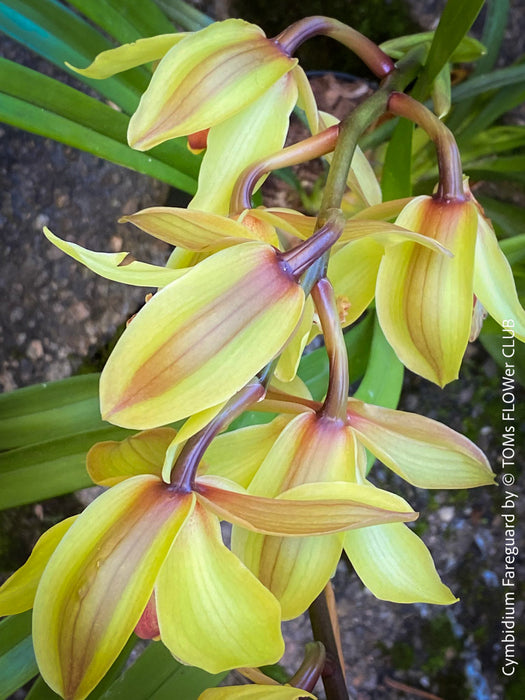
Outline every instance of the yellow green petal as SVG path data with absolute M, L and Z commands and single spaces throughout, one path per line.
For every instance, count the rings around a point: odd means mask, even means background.
M 276 600 L 222 542 L 219 521 L 201 505 L 197 505 L 177 537 L 159 573 L 156 587 L 158 619 L 163 642 L 175 657 L 188 664 L 216 673 L 240 666 L 258 666 L 276 662 L 285 651 L 280 629 L 280 607 Z
M 494 232 L 489 222 L 480 214 L 478 220 L 474 275 L 474 292 L 486 310 L 500 325 L 513 331 L 516 337 L 525 342 L 525 312 L 518 298 L 511 268 L 505 256 L 499 246 Z
M 298 91 L 298 107 L 304 111 L 311 134 L 314 135 L 318 133 L 320 129 L 319 122 L 319 113 L 315 97 L 309 80 L 306 74 L 300 65 L 293 67 L 292 74 L 297 85 Z
M 209 689 L 205 691 L 200 695 L 198 700 L 267 700 L 300 700 L 304 698 L 311 698 L 317 700 L 315 696 L 303 690 L 289 686 L 251 685 L 244 685 L 242 686 L 237 686 Z
M 386 465 L 413 485 L 423 488 L 470 488 L 494 483 L 494 475 L 484 454 L 476 445 L 459 433 L 438 422 L 419 415 L 375 406 L 350 399 L 348 406 L 349 421 L 351 426 L 365 446 Z
M 164 287 L 185 274 L 186 269 L 180 269 L 176 270 L 169 268 L 136 261 L 128 252 L 112 253 L 106 253 L 91 251 L 77 244 L 62 240 L 56 236 L 45 226 L 43 230 L 47 239 L 57 247 L 71 257 L 84 265 L 97 274 L 110 280 L 136 286 L 153 287 Z
M 282 269 L 273 248 L 261 243 L 242 244 L 219 252 L 203 261 L 180 279 L 157 293 L 132 321 L 117 344 L 106 365 L 100 380 L 101 409 L 104 418 L 117 425 L 142 429 L 167 424 L 216 405 L 232 396 L 280 351 L 300 319 L 304 302 L 304 292 Z
M 420 538 L 403 523 L 393 523 L 347 532 L 344 538 L 344 548 L 356 572 L 366 587 L 379 599 L 400 603 L 413 603 L 417 602 L 448 605 L 457 601 L 450 589 L 441 582 L 430 553 Z
M 297 371 L 304 349 L 309 341 L 309 338 L 312 327 L 314 312 L 314 307 L 312 299 L 309 295 L 306 300 L 302 318 L 296 330 L 282 352 L 275 370 L 275 375 L 277 379 L 283 382 L 291 382 L 296 376 Z
M 256 239 L 250 230 L 236 221 L 214 213 L 171 207 L 152 207 L 121 218 L 119 222 L 130 222 L 143 231 L 167 243 L 195 252 L 207 252 L 219 250 L 240 243 Z
M 470 202 L 443 202 L 426 196 L 414 199 L 401 213 L 396 224 L 423 234 L 439 242 L 452 252 L 453 259 L 413 243 L 403 243 L 387 249 L 381 262 L 376 289 L 376 302 L 378 317 L 384 333 L 400 359 L 410 370 L 442 386 L 456 378 L 469 339 L 473 304 L 473 277 L 477 216 L 476 207 Z
M 0 588 L 0 616 L 17 614 L 32 608 L 35 595 L 42 574 L 51 556 L 61 540 L 78 516 L 73 516 L 58 523 L 45 532 L 38 540 L 29 558 L 22 567 L 6 580 Z
M 406 501 L 398 496 L 371 486 L 344 482 L 327 482 L 303 484 L 280 494 L 276 499 L 250 495 L 219 487 L 207 477 L 200 477 L 197 482 L 196 492 L 199 500 L 220 517 L 247 529 L 271 535 L 284 536 L 305 536 L 336 533 L 355 527 L 363 527 L 384 522 L 412 521 L 419 515 L 414 512 Z
M 348 244 L 341 248 L 330 257 L 328 268 L 328 277 L 333 286 L 336 298 L 343 298 L 348 305 L 348 310 L 343 321 L 344 328 L 357 320 L 369 305 L 374 297 L 378 270 L 384 253 L 384 247 L 370 238 L 364 238 Z
M 108 441 L 95 444 L 88 452 L 86 466 L 91 479 L 97 484 L 108 487 L 113 486 L 121 481 L 130 477 L 142 474 L 152 474 L 160 477 L 165 454 L 168 447 L 176 434 L 174 429 L 166 427 L 147 430 L 131 436 L 121 441 Z
M 207 147 L 199 173 L 197 192 L 189 205 L 190 210 L 202 210 L 225 215 L 229 213 L 231 195 L 238 178 L 247 167 L 282 148 L 288 131 L 290 114 L 297 100 L 297 88 L 291 75 L 285 75 L 256 100 L 241 111 L 211 128 L 208 135 Z
M 205 465 L 204 473 L 220 476 L 231 480 L 243 486 L 247 487 L 277 438 L 290 419 L 290 416 L 279 416 L 269 423 L 258 425 L 253 425 L 225 433 L 216 437 L 208 448 L 203 458 Z
M 256 576 L 277 598 L 281 604 L 283 619 L 293 618 L 301 614 L 320 593 L 333 573 L 341 554 L 341 541 L 338 535 L 295 538 L 291 537 L 281 538 L 262 535 L 234 526 L 232 538 L 232 548 Z M 269 497 L 306 482 L 355 480 L 354 447 L 355 439 L 350 429 L 336 422 L 310 414 L 303 414 L 293 419 L 282 432 L 252 481 L 248 490 L 250 494 Z
M 229 19 L 211 25 L 186 37 L 170 50 L 159 63 L 151 82 L 130 122 L 127 138 L 131 146 L 140 150 L 146 150 L 168 139 L 196 132 L 214 126 L 240 111 L 257 99 L 293 67 L 297 61 L 284 54 L 274 42 L 267 39 L 260 28 L 238 19 Z
M 77 68 L 66 62 L 67 67 L 88 78 L 103 79 L 143 64 L 161 59 L 172 47 L 184 38 L 188 34 L 182 33 L 167 34 L 144 38 L 128 44 L 102 52 L 96 56 L 94 60 L 88 67 L 83 69 Z
M 43 678 L 52 689 L 67 700 L 83 700 L 105 675 L 127 641 L 149 600 L 159 570 L 179 529 L 189 513 L 194 500 L 192 495 L 181 495 L 170 492 L 158 478 L 150 475 L 142 475 L 125 480 L 97 498 L 76 521 L 57 547 L 42 576 L 35 599 L 33 617 L 33 636 L 36 659 Z

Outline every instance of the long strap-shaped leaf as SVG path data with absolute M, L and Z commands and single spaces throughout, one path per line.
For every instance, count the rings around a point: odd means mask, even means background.
M 61 68 L 69 72 L 118 105 L 128 114 L 132 114 L 137 107 L 140 95 L 147 87 L 147 77 L 143 71 L 135 71 L 102 81 L 97 81 L 75 74 L 64 66 L 65 61 L 82 67 L 90 63 L 96 54 L 112 47 L 111 43 L 85 21 L 55 0 L 1 0 L 0 5 L 0 30 Z
M 70 0 L 70 4 L 77 8 L 82 14 L 91 20 L 122 44 L 132 42 L 140 38 L 166 33 L 172 33 L 176 31 L 174 26 L 152 0 L 116 0 Z
M 4 700 L 10 697 L 13 692 L 23 685 L 38 673 L 31 637 L 31 613 L 29 612 L 6 618 L 0 622 L 0 700 Z
M 195 192 L 199 160 L 188 152 L 182 140 L 175 140 L 151 151 L 147 154 L 135 151 L 127 145 L 126 136 L 128 120 L 127 116 L 53 79 L 4 59 L 0 59 L 0 92 L 4 93 L 0 102 L 0 120 L 10 124 L 94 154 L 110 161 L 162 180 L 175 187 L 191 194 Z

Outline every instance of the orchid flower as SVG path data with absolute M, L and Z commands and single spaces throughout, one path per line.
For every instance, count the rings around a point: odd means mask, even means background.
M 417 516 L 403 499 L 371 486 L 345 483 L 302 485 L 271 499 L 248 495 L 231 481 L 211 476 L 198 477 L 190 490 L 161 480 L 163 457 L 175 433 L 170 427 L 147 431 L 118 443 L 113 442 L 97 444 L 88 455 L 88 469 L 95 482 L 111 487 L 88 506 L 81 515 L 57 525 L 42 536 L 27 563 L 0 588 L 0 614 L 13 614 L 33 607 L 33 635 L 36 658 L 45 682 L 66 700 L 83 700 L 102 678 L 120 652 L 134 628 L 153 630 L 177 658 L 215 673 L 239 666 L 254 666 L 276 662 L 283 653 L 279 602 L 222 543 L 218 517 L 269 534 L 307 537 L 317 532 L 331 533 L 372 524 L 410 520 Z

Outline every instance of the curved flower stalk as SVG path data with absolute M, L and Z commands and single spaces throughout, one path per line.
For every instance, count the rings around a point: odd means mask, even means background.
M 153 630 L 178 659 L 214 672 L 240 666 L 254 666 L 274 662 L 282 655 L 283 645 L 280 629 L 280 606 L 274 597 L 222 543 L 217 515 L 268 534 L 309 536 L 318 532 L 336 532 L 365 525 L 414 519 L 416 515 L 403 499 L 366 485 L 336 484 L 305 485 L 272 499 L 250 496 L 232 483 L 218 477 L 197 477 L 191 490 L 178 483 L 165 483 L 161 477 L 163 458 L 174 431 L 164 428 L 145 432 L 118 443 L 110 442 L 94 446 L 88 457 L 88 470 L 97 483 L 111 486 L 78 517 L 55 526 L 41 538 L 29 560 L 0 590 L 0 614 L 9 614 L 33 607 L 33 632 L 36 658 L 45 681 L 66 700 L 83 700 L 105 674 L 137 624 L 140 630 Z

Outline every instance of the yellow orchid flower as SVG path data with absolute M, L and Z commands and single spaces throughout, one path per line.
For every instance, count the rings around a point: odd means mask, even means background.
M 314 413 L 315 401 L 289 396 L 290 401 L 305 401 L 304 412 L 292 419 L 281 417 L 268 426 L 252 427 L 252 447 L 261 442 L 264 456 L 256 473 L 252 463 L 244 470 L 219 472 L 248 483 L 247 492 L 269 498 L 300 484 L 310 484 L 312 489 L 322 480 L 365 484 L 366 447 L 386 465 L 411 484 L 426 488 L 470 488 L 493 483 L 493 474 L 483 453 L 468 439 L 438 422 L 417 415 L 370 405 L 354 399 L 349 399 L 346 424 L 321 416 L 321 404 Z M 279 538 L 267 536 L 233 527 L 232 549 L 280 601 L 283 619 L 293 618 L 303 612 L 321 591 L 334 570 L 344 548 L 363 582 L 377 597 L 395 602 L 424 602 L 436 604 L 452 604 L 456 599 L 440 579 L 428 550 L 422 541 L 402 523 L 380 523 L 372 527 L 363 527 L 345 534 L 305 538 Z M 234 432 L 223 435 L 221 449 L 227 453 L 229 439 L 233 447 L 239 442 Z M 280 397 L 282 406 L 285 393 L 270 392 L 261 405 Z M 244 433 L 243 449 L 247 454 L 250 449 L 249 436 Z M 211 459 L 209 473 L 213 473 L 214 463 Z M 268 444 L 273 438 L 274 444 L 268 449 Z
M 436 254 L 428 249 L 408 242 L 388 249 L 380 262 L 376 290 L 376 303 L 379 320 L 386 337 L 402 361 L 409 369 L 442 386 L 456 378 L 470 336 L 475 300 L 479 301 L 500 325 L 506 320 L 513 320 L 516 337 L 525 341 L 525 312 L 519 303 L 510 267 L 498 245 L 493 229 L 467 192 L 466 201 L 446 201 L 426 196 L 418 197 L 405 207 L 396 221 L 397 225 L 408 228 L 441 243 L 453 253 L 452 259 Z
M 75 519 L 56 526 L 42 537 L 27 563 L 0 588 L 0 616 L 33 608 L 33 636 L 36 659 L 46 683 L 66 700 L 83 700 L 104 676 L 135 627 L 157 634 L 177 658 L 215 673 L 239 666 L 254 666 L 276 662 L 283 653 L 279 605 L 276 599 L 222 543 L 218 516 L 270 534 L 308 536 L 318 532 L 334 533 L 366 523 L 399 522 L 417 517 L 403 499 L 365 485 L 347 484 L 316 484 L 315 491 L 307 486 L 280 494 L 277 500 L 248 495 L 232 483 L 217 477 L 198 477 L 191 491 L 161 480 L 163 453 L 173 433 L 170 429 L 155 429 L 119 442 L 97 444 L 88 455 L 88 471 L 101 484 L 114 484 Z
M 274 42 L 266 38 L 263 31 L 258 27 L 238 19 L 229 19 L 212 25 L 186 36 L 169 50 L 161 60 L 135 114 L 130 121 L 128 137 L 131 146 L 140 150 L 146 150 L 170 138 L 190 134 L 219 124 L 254 102 L 295 66 L 297 61 L 289 56 Z

